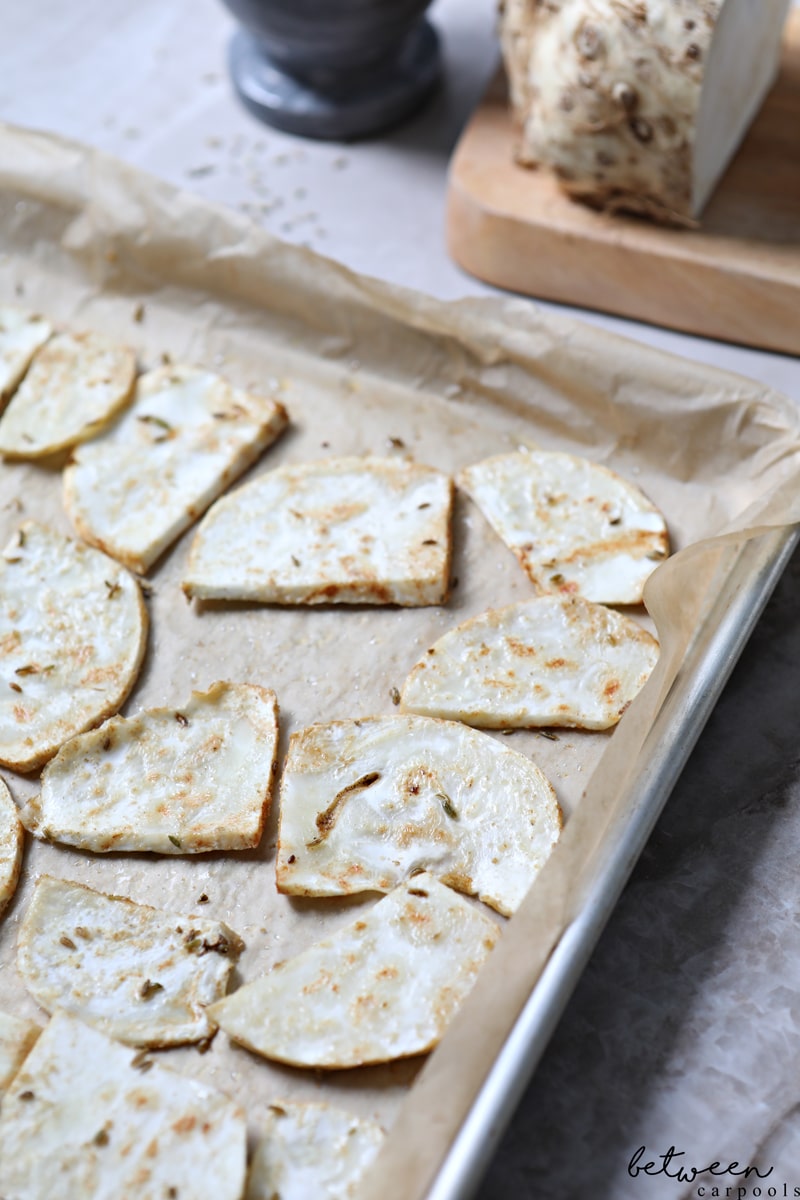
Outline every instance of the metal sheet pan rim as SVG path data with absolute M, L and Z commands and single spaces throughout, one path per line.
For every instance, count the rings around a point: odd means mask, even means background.
M 671 690 L 641 750 L 638 768 L 617 819 L 611 824 L 591 864 L 579 912 L 562 935 L 474 1102 L 425 1200 L 468 1200 L 475 1195 L 488 1165 L 624 887 L 720 695 L 780 577 L 800 539 L 800 527 L 790 525 L 746 541 L 686 660 L 686 668 Z

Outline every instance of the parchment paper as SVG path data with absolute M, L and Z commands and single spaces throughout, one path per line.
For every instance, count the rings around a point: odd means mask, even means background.
M 486 1069 L 580 898 L 581 867 L 613 815 L 615 797 L 741 542 L 762 529 L 800 519 L 800 423 L 791 402 L 758 384 L 680 360 L 567 320 L 543 315 L 527 300 L 440 302 L 357 275 L 85 147 L 28 131 L 0 126 L 0 299 L 30 306 L 73 328 L 94 328 L 136 346 L 142 366 L 154 365 L 162 355 L 216 369 L 236 384 L 279 395 L 290 412 L 292 428 L 249 474 L 326 455 L 398 452 L 451 471 L 487 455 L 532 443 L 587 455 L 637 482 L 666 513 L 675 549 L 692 547 L 657 570 L 646 597 L 663 645 L 657 672 L 614 734 L 560 733 L 558 742 L 519 732 L 505 743 L 536 760 L 554 783 L 567 819 L 563 839 L 519 913 L 512 919 L 468 1003 L 405 1106 L 362 1195 L 409 1200 L 421 1195 Z M 521 569 L 465 497 L 455 508 L 454 594 L 445 608 L 407 610 L 355 607 L 306 610 L 234 606 L 190 607 L 178 589 L 191 531 L 152 570 L 151 634 L 145 667 L 124 711 L 180 701 L 219 678 L 256 682 L 275 688 L 282 708 L 282 749 L 290 732 L 315 721 L 394 712 L 390 695 L 431 642 L 465 617 L 533 594 Z M 210 897 L 202 912 L 229 922 L 248 943 L 236 980 L 249 980 L 339 926 L 375 896 L 339 901 L 300 901 L 277 895 L 273 885 L 277 803 L 260 849 L 251 853 L 163 859 L 145 855 L 94 856 L 28 839 L 21 888 L 0 926 L 0 1008 L 44 1021 L 15 971 L 15 940 L 35 876 L 44 871 L 180 912 L 193 912 L 201 892 Z M 247 1104 L 252 1134 L 257 1134 L 267 1104 L 281 1097 L 326 1099 L 392 1125 L 420 1061 L 324 1075 L 273 1066 L 218 1036 L 205 1056 L 191 1048 L 163 1052 L 169 1064 L 218 1086 Z M 8 463 L 0 468 L 0 537 L 4 543 L 24 515 L 72 532 L 61 506 L 59 464 L 34 467 Z M 35 791 L 36 781 L 4 773 L 17 800 Z

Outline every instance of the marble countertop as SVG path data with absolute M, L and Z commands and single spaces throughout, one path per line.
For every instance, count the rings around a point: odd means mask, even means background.
M 800 708 L 796 664 L 800 659 L 800 554 L 790 563 L 616 909 L 478 1194 L 488 1200 L 655 1200 L 714 1194 L 735 1197 L 800 1195 L 800 771 Z M 424 112 L 386 137 L 346 146 L 303 142 L 266 129 L 237 104 L 225 73 L 225 47 L 234 25 L 217 0 L 71 0 L 28 0 L 4 6 L 0 52 L 0 118 L 77 137 L 212 200 L 236 207 L 280 237 L 310 245 L 356 269 L 447 298 L 491 292 L 453 266 L 444 249 L 443 220 L 447 163 L 453 144 L 497 62 L 493 0 L 437 0 L 431 12 L 444 37 L 446 82 Z M 585 319 L 683 355 L 751 375 L 800 400 L 800 361 L 707 341 L 594 314 Z M 718 1178 L 678 1182 L 678 1168 L 704 1167 L 719 1159 Z M 640 1145 L 663 1172 L 632 1174 L 627 1165 Z M 721 1172 L 734 1160 L 772 1172 L 767 1179 Z M 684 1156 L 662 1160 L 672 1146 Z

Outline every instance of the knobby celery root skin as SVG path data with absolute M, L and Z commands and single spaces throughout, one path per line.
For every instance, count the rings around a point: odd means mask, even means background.
M 753 117 L 776 71 L 780 33 L 786 14 L 786 0 L 765 0 L 760 8 L 750 0 L 501 0 L 501 38 L 515 116 L 520 128 L 519 161 L 526 165 L 551 167 L 567 194 L 608 211 L 622 210 L 647 215 L 666 224 L 692 225 Z M 701 119 L 705 85 L 710 74 L 715 89 L 721 86 L 730 91 L 728 107 L 737 115 L 722 128 Z M 742 44 L 752 45 L 753 72 L 742 71 Z M 713 54 L 731 59 L 729 72 L 719 62 L 707 72 Z M 696 143 L 699 123 L 706 145 Z M 747 21 L 751 38 L 740 37 Z

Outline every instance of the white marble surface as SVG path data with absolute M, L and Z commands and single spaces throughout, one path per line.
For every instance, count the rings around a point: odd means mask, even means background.
M 796 615 L 800 559 L 795 559 L 725 694 L 600 944 L 479 1194 L 493 1200 L 538 1198 L 624 1200 L 696 1196 L 700 1185 L 629 1174 L 626 1166 L 636 1147 L 646 1144 L 652 1158 L 675 1146 L 686 1154 L 674 1164 L 702 1166 L 715 1159 L 775 1167 L 763 1188 L 800 1188 L 800 1081 L 800 878 L 795 866 L 800 838 L 797 662 L 800 657 L 800 627 Z M 422 114 L 385 138 L 347 146 L 308 143 L 265 129 L 236 103 L 225 72 L 225 46 L 233 24 L 217 0 L 3 0 L 0 48 L 0 118 L 85 140 L 211 200 L 241 209 L 279 236 L 307 244 L 362 271 L 450 298 L 490 291 L 451 264 L 444 249 L 443 222 L 447 161 L 456 138 L 496 63 L 493 0 L 437 0 L 431 13 L 445 36 L 446 82 Z M 759 378 L 800 400 L 800 363 L 794 359 L 706 341 L 587 313 L 587 319 L 665 348 Z M 738 1200 L 749 1200 L 758 1181 L 722 1176 L 716 1182 Z

